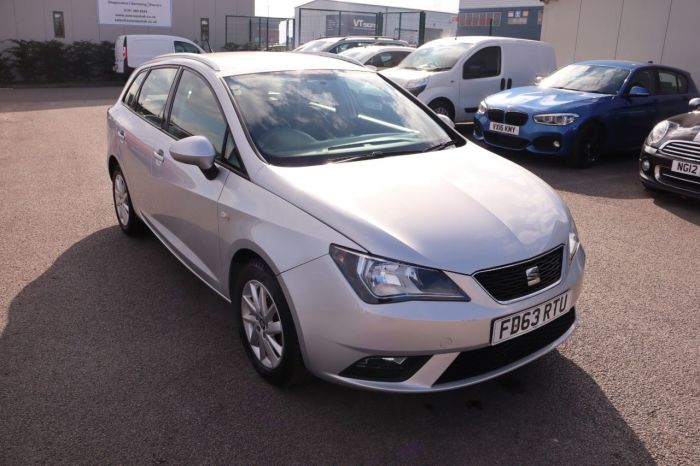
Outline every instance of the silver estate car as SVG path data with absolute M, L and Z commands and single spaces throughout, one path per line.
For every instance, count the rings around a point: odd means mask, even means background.
M 532 173 L 465 140 L 450 125 L 401 88 L 366 68 L 333 58 L 295 53 L 236 52 L 205 55 L 175 54 L 158 57 L 136 69 L 116 103 L 108 110 L 108 164 L 117 219 L 124 233 L 135 236 L 148 228 L 194 274 L 231 304 L 240 323 L 240 337 L 254 368 L 269 382 L 283 386 L 307 370 L 323 379 L 357 387 L 396 392 L 442 391 L 477 383 L 511 371 L 549 352 L 571 335 L 577 323 L 575 304 L 582 288 L 585 258 L 570 211 L 555 191 Z

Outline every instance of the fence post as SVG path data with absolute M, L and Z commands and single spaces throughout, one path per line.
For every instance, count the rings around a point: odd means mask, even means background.
M 419 14 L 419 25 L 418 30 L 419 28 L 418 37 L 418 46 L 420 46 L 424 44 L 425 40 L 425 34 L 426 16 L 426 12 L 424 11 L 420 11 Z
M 342 11 L 339 11 L 338 14 L 338 35 L 339 37 L 342 36 Z
M 229 15 L 225 16 L 225 42 L 224 47 L 229 43 L 228 40 L 228 16 Z
M 399 13 L 398 33 L 398 39 L 401 39 L 402 20 L 402 13 Z
M 377 36 L 383 36 L 383 13 L 379 11 L 376 15 L 375 34 Z
M 493 18 L 489 19 L 489 36 L 492 36 L 493 22 Z

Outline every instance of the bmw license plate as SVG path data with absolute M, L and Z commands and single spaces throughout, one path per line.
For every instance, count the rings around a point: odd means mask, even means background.
M 510 125 L 494 122 L 490 122 L 489 126 L 490 130 L 502 133 L 514 135 L 519 135 L 519 126 Z
M 537 329 L 563 315 L 571 308 L 571 290 L 552 299 L 536 306 L 507 316 L 493 321 L 492 328 L 491 345 L 495 345 Z
M 672 163 L 672 171 L 675 172 L 693 176 L 700 177 L 700 165 L 698 164 L 691 163 L 675 160 Z

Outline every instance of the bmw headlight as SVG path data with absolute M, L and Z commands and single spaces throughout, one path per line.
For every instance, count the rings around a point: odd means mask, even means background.
M 426 87 L 428 82 L 427 78 L 423 78 L 417 79 L 407 81 L 403 87 L 415 96 L 418 96 Z
M 580 246 L 580 241 L 575 223 L 573 219 L 574 218 L 570 218 L 570 230 L 568 240 L 568 252 L 569 262 L 573 259 Z
M 647 145 L 656 145 L 664 138 L 668 131 L 670 126 L 669 121 L 665 120 L 656 125 L 652 130 L 648 136 L 646 142 Z
M 488 107 L 484 100 L 482 100 L 479 104 L 477 112 L 482 114 L 487 112 L 486 111 L 488 110 Z
M 545 124 L 543 125 L 561 126 L 568 125 L 574 122 L 580 115 L 573 113 L 554 113 L 552 114 L 545 114 L 535 115 L 533 118 L 536 123 Z
M 444 300 L 469 301 L 469 297 L 442 271 L 411 265 L 371 256 L 337 246 L 331 245 L 329 253 L 351 286 L 362 300 L 371 304 L 413 300 Z

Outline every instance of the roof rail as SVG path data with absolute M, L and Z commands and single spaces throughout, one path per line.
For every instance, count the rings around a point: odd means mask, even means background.
M 155 63 L 164 60 L 174 58 L 186 58 L 194 60 L 199 62 L 207 66 L 213 70 L 217 72 L 221 70 L 217 63 L 203 55 L 199 54 L 191 53 L 172 53 L 160 55 L 149 60 L 145 63 Z

